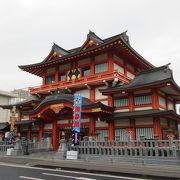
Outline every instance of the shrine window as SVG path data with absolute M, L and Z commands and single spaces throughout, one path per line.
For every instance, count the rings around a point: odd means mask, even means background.
M 108 141 L 108 130 L 96 130 L 96 134 L 98 134 L 97 140 L 102 141 Z
M 126 129 L 125 128 L 121 129 L 117 128 L 119 129 L 115 129 L 115 141 L 127 141 L 127 136 Z
M 84 67 L 86 68 L 82 68 L 82 76 L 90 76 L 90 67 Z
M 95 67 L 95 74 L 108 71 L 108 64 L 106 63 L 102 63 L 104 64 L 96 64 Z
M 129 106 L 129 101 L 128 96 L 127 98 L 123 98 L 115 99 L 114 102 L 114 107 L 120 107 Z
M 135 106 L 136 105 L 142 105 L 151 104 L 152 103 L 152 99 L 151 95 L 145 95 L 141 96 L 136 96 L 134 99 Z
M 60 73 L 59 76 L 59 81 L 65 81 L 66 79 L 66 74 L 64 73 Z
M 55 76 L 53 75 L 49 75 L 51 76 L 46 76 L 46 78 L 45 83 L 48 84 L 52 84 L 55 80 Z

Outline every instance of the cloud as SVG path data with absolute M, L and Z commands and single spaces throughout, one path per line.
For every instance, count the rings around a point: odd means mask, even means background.
M 8 0 L 0 2 L 0 70 L 1 74 L 0 79 L 0 89 L 7 90 L 41 84 L 41 79 L 33 75 L 23 72 L 18 69 L 18 65 L 35 63 L 40 62 L 46 57 L 50 50 L 53 42 L 55 42 L 66 49 L 70 49 L 82 45 L 90 28 L 93 31 L 103 38 L 109 37 L 127 30 L 130 37 L 131 44 L 139 53 L 156 66 L 159 66 L 171 62 L 171 67 L 174 71 L 174 76 L 177 83 L 180 84 L 180 74 L 178 73 L 180 65 L 180 51 L 179 47 L 180 37 L 180 20 L 179 22 L 180 13 L 179 9 L 180 5 L 180 1 L 161 0 L 157 1 L 153 0 L 139 0 L 133 1 L 129 0 L 125 1 L 119 0 L 93 0 L 89 1 L 79 0 L 52 0 L 15 0 L 13 1 Z

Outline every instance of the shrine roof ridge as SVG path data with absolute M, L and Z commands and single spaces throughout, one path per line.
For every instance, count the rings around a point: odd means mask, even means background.
M 95 51 L 95 49 L 99 50 L 105 47 L 106 48 L 110 48 L 109 44 L 111 44 L 114 46 L 118 44 L 118 43 L 122 44 L 122 47 L 127 47 L 124 49 L 127 49 L 136 56 L 146 67 L 150 68 L 154 67 L 151 63 L 146 60 L 138 53 L 132 48 L 129 42 L 129 38 L 126 33 L 128 31 L 126 31 L 117 35 L 101 40 L 95 33 L 91 32 L 87 35 L 87 38 L 84 44 L 80 47 L 68 50 L 66 50 L 55 43 L 52 47 L 52 49 L 48 56 L 42 62 L 28 65 L 20 65 L 19 68 L 26 71 L 34 74 L 40 76 L 42 72 L 40 70 L 35 72 L 32 71 L 32 69 L 37 69 L 41 67 L 48 66 L 53 64 L 57 64 L 62 61 L 69 60 L 70 60 L 73 58 L 86 56 L 90 53 L 96 52 Z M 94 38 L 97 43 L 97 45 L 92 46 L 86 49 L 83 49 L 84 46 L 88 40 L 88 38 Z M 54 57 L 52 60 L 48 60 L 54 51 L 61 54 L 62 55 L 58 57 Z

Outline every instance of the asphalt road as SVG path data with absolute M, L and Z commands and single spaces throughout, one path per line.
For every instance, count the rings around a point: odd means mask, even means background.
M 75 171 L 67 171 L 59 169 L 50 169 L 33 167 L 16 165 L 6 164 L 0 163 L 0 180 L 72 180 L 70 179 L 79 180 L 115 180 L 119 179 L 124 180 L 142 180 L 144 179 L 138 178 L 126 177 L 113 175 L 101 174 L 90 173 Z

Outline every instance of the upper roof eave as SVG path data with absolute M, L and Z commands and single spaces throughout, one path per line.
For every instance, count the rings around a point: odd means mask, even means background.
M 161 85 L 164 83 L 168 83 L 169 82 L 173 84 L 177 87 L 178 90 L 180 90 L 180 89 L 176 83 L 174 82 L 172 72 L 169 68 L 168 65 L 164 65 L 164 66 L 159 67 L 147 70 L 142 72 L 131 81 L 130 83 L 119 86 L 112 88 L 102 89 L 99 91 L 105 94 L 108 94 L 112 92 L 125 91 L 123 90 L 128 91 L 133 90 L 141 88 L 146 88 L 154 86 Z
M 134 55 L 138 57 L 138 59 L 142 61 L 144 65 L 144 67 L 146 67 L 150 68 L 154 67 L 153 65 L 146 60 L 132 48 L 129 43 L 125 41 L 122 35 L 124 34 L 122 33 L 113 37 L 109 38 L 109 40 L 105 40 L 104 43 L 98 44 L 100 45 L 93 46 L 85 50 L 81 51 L 79 51 L 79 50 L 70 54 L 65 55 L 61 57 L 57 57 L 53 59 L 50 61 L 41 61 L 43 62 L 27 65 L 23 65 L 17 66 L 21 69 L 28 72 L 33 73 L 29 71 L 31 70 L 29 69 L 38 69 L 39 67 L 43 67 L 53 65 L 51 64 L 56 64 L 62 61 L 74 59 L 74 58 L 86 56 L 91 53 L 95 50 L 103 47 L 102 51 L 104 48 L 104 46 L 106 46 L 111 43 L 120 43 L 120 42 L 126 45 L 129 50 L 133 53 L 134 53 Z M 110 46 L 109 47 L 105 47 L 105 48 L 109 48 Z

